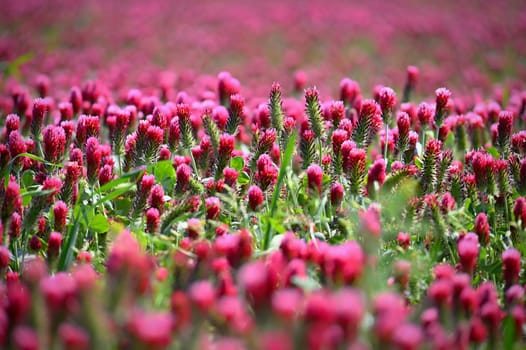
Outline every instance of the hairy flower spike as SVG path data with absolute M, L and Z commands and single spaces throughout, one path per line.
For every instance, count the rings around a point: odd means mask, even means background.
M 62 235 L 58 232 L 52 232 L 49 237 L 48 244 L 47 253 L 48 259 L 54 259 L 58 257 L 60 248 L 61 248 L 62 242 Z
M 389 124 L 391 112 L 394 107 L 396 103 L 396 94 L 391 88 L 387 87 L 382 87 L 379 92 L 379 104 L 382 111 L 382 117 L 384 124 Z
M 39 140 L 42 128 L 47 112 L 49 112 L 50 108 L 48 101 L 46 99 L 38 98 L 34 101 L 33 107 L 31 123 L 31 135 L 34 140 Z
M 398 136 L 397 139 L 396 148 L 399 155 L 403 155 L 406 150 L 408 146 L 409 139 L 410 123 L 410 119 L 408 114 L 404 112 L 400 112 L 397 117 Z
M 143 213 L 145 207 L 151 191 L 155 183 L 155 179 L 154 175 L 144 174 L 140 180 L 137 184 L 137 190 L 135 199 L 132 205 L 132 208 L 130 214 L 130 219 L 135 219 Z
M 22 199 L 20 191 L 20 187 L 17 182 L 13 181 L 9 181 L 4 193 L 2 208 L 2 221 L 5 225 L 13 213 L 14 212 L 21 212 L 22 208 Z
M 5 129 L 6 135 L 8 135 L 13 131 L 18 131 L 20 126 L 20 119 L 18 115 L 14 114 L 10 114 L 6 116 L 5 125 Z
M 150 125 L 147 130 L 147 144 L 145 152 L 145 159 L 147 163 L 153 162 L 153 161 L 157 160 L 160 148 L 163 142 L 164 137 L 164 133 L 163 129 L 154 125 Z
M 159 211 L 155 208 L 151 208 L 146 211 L 146 231 L 152 234 L 156 232 L 158 230 L 160 222 L 160 216 Z
M 475 232 L 479 238 L 479 240 L 482 244 L 486 245 L 489 243 L 490 233 L 490 226 L 486 215 L 483 211 L 477 215 L 477 216 L 475 220 L 474 229 Z
M 252 211 L 257 211 L 259 207 L 263 204 L 264 200 L 264 194 L 262 190 L 256 185 L 252 185 L 249 189 L 247 195 L 248 193 L 248 202 L 249 206 Z
M 382 124 L 381 111 L 380 106 L 373 100 L 363 100 L 358 117 L 357 123 L 353 131 L 352 138 L 356 142 L 357 146 L 364 149 L 368 147 L 372 141 L 373 138 L 377 133 Z
M 193 135 L 192 128 L 190 120 L 190 108 L 187 104 L 181 103 L 177 105 L 177 114 L 179 122 L 179 126 L 181 135 L 181 140 L 183 149 L 191 149 L 195 143 Z
M 315 190 L 318 195 L 322 194 L 321 193 L 323 176 L 323 171 L 320 166 L 316 164 L 312 164 L 307 168 L 306 175 L 307 173 L 307 178 L 308 188 L 312 190 Z
M 276 181 L 278 176 L 278 172 L 270 157 L 266 154 L 262 154 L 259 158 L 257 162 L 257 171 L 254 178 L 258 181 L 260 187 L 264 192 L 271 185 L 273 185 Z
M 230 134 L 222 134 L 219 139 L 218 152 L 218 157 L 215 172 L 215 177 L 217 181 L 222 174 L 223 170 L 228 164 L 232 156 L 232 152 L 234 151 L 235 143 L 235 137 Z
M 319 91 L 315 88 L 310 88 L 305 91 L 305 111 L 310 123 L 310 127 L 314 133 L 315 137 L 318 139 L 323 139 L 323 135 L 324 129 L 323 120 L 321 112 L 321 107 L 319 99 Z
M 219 217 L 220 211 L 221 201 L 216 197 L 209 197 L 205 199 L 206 214 L 206 218 L 209 220 L 215 220 Z
M 434 107 L 426 102 L 422 102 L 419 106 L 417 112 L 417 116 L 420 123 L 422 127 L 429 125 L 430 125 L 433 119 L 434 113 Z
M 330 197 L 331 205 L 336 208 L 339 208 L 344 199 L 345 191 L 343 185 L 338 182 L 336 182 L 331 186 L 330 191 Z
M 44 128 L 43 133 L 43 139 L 44 157 L 48 162 L 55 163 L 59 163 L 61 160 L 64 154 L 66 142 L 66 136 L 63 128 L 57 126 L 49 125 Z
M 240 94 L 230 95 L 230 100 L 229 117 L 226 126 L 225 130 L 228 134 L 235 135 L 237 134 L 238 128 L 243 122 L 246 118 L 244 109 L 245 107 L 245 100 Z
M 442 145 L 441 142 L 435 139 L 432 139 L 427 142 L 424 153 L 422 157 L 422 163 L 421 180 L 420 185 L 423 193 L 429 193 L 433 190 L 436 185 L 438 169 L 438 163 L 440 159 L 440 154 Z
M 411 92 L 413 91 L 417 83 L 419 76 L 419 70 L 417 67 L 413 66 L 408 66 L 407 69 L 407 75 L 406 82 L 404 88 L 403 98 L 403 102 L 407 102 L 409 101 Z
M 184 193 L 188 188 L 188 187 L 192 173 L 192 168 L 186 164 L 183 163 L 178 166 L 176 170 L 176 185 L 175 192 L 180 195 Z
M 268 107 L 271 119 L 271 123 L 273 128 L 277 131 L 278 137 L 284 129 L 283 122 L 284 124 L 284 115 L 282 107 L 281 88 L 280 84 L 275 81 L 272 85 L 270 93 Z
M 53 209 L 54 217 L 54 230 L 58 232 L 65 232 L 68 209 L 66 203 L 62 201 L 57 201 L 59 202 L 56 202 Z
M 379 186 L 382 186 L 385 181 L 386 177 L 386 163 L 384 159 L 377 159 L 371 166 L 368 171 L 367 182 L 367 191 L 369 196 L 374 198 L 376 194 L 375 183 Z
M 315 145 L 314 141 L 315 139 L 315 135 L 313 131 L 309 129 L 305 129 L 301 135 L 299 146 L 300 150 L 300 154 L 302 159 L 302 168 L 305 169 L 314 161 L 315 155 Z
M 86 143 L 86 154 L 87 174 L 88 180 L 91 184 L 95 183 L 98 179 L 98 175 L 100 170 L 102 153 L 100 147 L 97 137 L 90 137 Z
M 348 78 L 343 78 L 340 83 L 340 100 L 344 102 L 345 106 L 349 107 L 353 106 L 356 99 L 360 96 L 361 92 L 360 87 L 358 83 Z
M 440 88 L 435 91 L 436 97 L 436 104 L 434 118 L 435 124 L 437 129 L 441 127 L 447 113 L 447 105 L 451 96 L 451 92 L 445 88 Z
M 100 122 L 98 116 L 93 116 L 81 115 L 78 119 L 77 123 L 76 138 L 76 146 L 83 149 L 85 145 L 88 138 L 93 137 L 98 138 L 100 131 Z
M 353 148 L 348 154 L 347 160 L 348 168 L 347 176 L 349 181 L 350 187 L 350 191 L 352 195 L 359 195 L 361 191 L 365 176 L 366 158 L 366 154 L 365 150 L 358 148 Z
M 507 157 L 511 151 L 511 142 L 513 126 L 514 117 L 512 112 L 506 111 L 501 111 L 498 116 L 498 145 L 503 157 L 504 158 L 508 158 Z
M 230 96 L 239 93 L 240 89 L 240 84 L 238 80 L 231 76 L 231 74 L 227 72 L 222 72 L 218 74 L 218 86 L 219 100 L 222 106 L 226 106 L 229 100 Z
M 478 236 L 473 233 L 469 233 L 459 239 L 457 246 L 458 253 L 460 261 L 463 271 L 471 275 L 472 275 L 476 266 L 479 252 L 479 243 Z
M 521 254 L 517 249 L 513 248 L 509 248 L 503 252 L 502 256 L 503 276 L 507 287 L 508 287 L 518 282 L 519 275 L 521 271 Z

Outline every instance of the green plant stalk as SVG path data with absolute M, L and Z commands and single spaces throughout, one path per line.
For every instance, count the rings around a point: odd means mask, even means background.
M 388 161 L 387 155 L 388 151 L 388 147 L 389 139 L 388 141 L 389 133 L 389 126 L 386 122 L 385 124 L 385 128 L 384 145 L 384 158 L 386 165 L 386 167 L 387 169 Z
M 272 217 L 274 216 L 277 206 L 277 202 L 279 197 L 280 190 L 288 167 L 289 167 L 291 161 L 297 134 L 295 131 L 288 140 L 285 153 L 281 164 L 276 185 L 273 192 L 269 212 L 269 216 Z M 264 251 L 268 249 L 271 238 L 271 233 L 272 229 L 269 221 L 265 231 L 262 249 Z
M 318 141 L 319 159 L 320 168 L 321 167 L 323 167 L 323 142 L 322 138 L 319 138 Z

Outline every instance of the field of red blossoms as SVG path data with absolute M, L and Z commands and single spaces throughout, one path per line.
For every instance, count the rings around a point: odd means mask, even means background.
M 0 349 L 205 349 L 209 350 L 452 349 L 522 349 L 526 347 L 525 271 L 526 242 L 526 5 L 520 2 L 445 1 L 425 4 L 419 1 L 318 2 L 290 1 L 130 1 L 0 0 Z

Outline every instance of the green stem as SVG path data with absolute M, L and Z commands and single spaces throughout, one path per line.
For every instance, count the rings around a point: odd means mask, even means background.
M 384 157 L 386 164 L 386 169 L 387 167 L 388 161 L 387 157 L 388 149 L 389 138 L 388 140 L 389 134 L 389 127 L 387 123 L 385 125 L 384 148 Z

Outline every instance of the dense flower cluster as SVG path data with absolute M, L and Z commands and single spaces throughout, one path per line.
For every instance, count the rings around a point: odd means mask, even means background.
M 279 84 L 272 85 L 269 100 L 254 106 L 239 93 L 239 82 L 225 72 L 218 76 L 218 95 L 202 100 L 181 92 L 174 102 L 130 90 L 125 99 L 116 99 L 100 85 L 89 82 L 62 97 L 38 99 L 21 114 L 16 93 L 12 93 L 14 104 L 3 106 L 2 157 L 5 180 L 2 184 L 2 242 L 0 258 L 2 305 L 0 316 L 0 342 L 6 346 L 33 349 L 35 345 L 81 349 L 103 346 L 129 348 L 138 344 L 159 349 L 177 345 L 199 348 L 281 348 L 394 347 L 403 349 L 461 347 L 482 343 L 495 348 L 507 343 L 522 344 L 525 309 L 521 258 L 526 218 L 525 152 L 520 141 L 526 121 L 524 91 L 513 89 L 507 102 L 496 100 L 472 104 L 442 87 L 436 91 L 435 101 L 397 103 L 395 91 L 386 87 L 378 88 L 377 101 L 352 95 L 361 88 L 346 77 L 340 87 L 345 101 L 321 100 L 317 88 L 306 89 L 304 99 L 284 99 Z M 36 113 L 40 116 L 35 128 L 22 127 Z
M 466 65 L 480 50 L 465 42 L 463 36 L 483 38 L 496 55 L 482 60 L 496 77 L 507 69 L 515 70 L 517 81 L 524 77 L 523 66 L 507 63 L 502 44 L 516 46 L 517 56 L 525 55 L 520 21 L 525 16 L 492 4 L 476 22 L 443 26 L 438 21 L 400 12 L 405 7 L 374 1 L 367 5 L 342 6 L 340 16 L 330 9 L 334 2 L 299 6 L 296 14 L 287 16 L 290 4 L 255 5 L 257 16 L 242 6 L 224 14 L 223 35 L 165 30 L 167 2 L 160 0 L 150 9 L 132 2 L 121 10 L 145 21 L 119 26 L 101 21 L 100 27 L 79 21 L 70 32 L 54 39 L 54 27 L 45 31 L 47 41 L 69 42 L 75 54 L 61 47 L 54 56 L 35 50 L 38 61 L 24 66 L 22 50 L 39 48 L 40 34 L 28 39 L 17 28 L 26 28 L 22 14 L 42 13 L 36 2 L 5 1 L 1 9 L 21 21 L 0 43 L 0 349 L 313 349 L 419 349 L 522 348 L 526 346 L 526 276 L 523 270 L 526 243 L 526 87 L 519 81 L 495 87 L 472 65 L 458 83 L 452 76 L 456 64 Z M 333 30 L 359 24 L 352 33 L 371 27 L 372 49 L 380 62 L 387 58 L 397 61 L 392 45 L 396 32 L 422 31 L 453 41 L 464 54 L 436 71 L 420 59 L 398 73 L 380 75 L 387 85 L 370 86 L 375 76 L 340 77 L 336 59 L 313 70 L 296 69 L 308 55 L 287 50 L 282 60 L 286 67 L 268 68 L 261 52 L 283 44 L 262 42 L 258 50 L 241 45 L 245 36 L 238 28 L 267 34 L 269 15 L 279 28 L 290 28 L 283 38 L 307 49 L 329 34 L 321 23 L 331 17 Z M 204 52 L 220 61 L 216 40 L 251 55 L 247 65 L 255 76 L 245 81 L 242 69 L 226 65 L 215 77 L 182 69 Z M 84 49 L 94 40 L 128 42 L 132 31 L 155 32 L 150 16 L 163 26 L 162 49 L 147 46 L 132 54 L 115 47 L 114 58 L 105 60 Z M 159 70 L 140 58 L 147 51 L 161 62 L 183 42 L 199 48 L 182 53 L 179 70 Z M 63 14 L 51 0 L 40 20 L 59 25 Z M 180 24 L 199 20 L 189 3 L 178 12 Z M 91 15 L 105 18 L 114 1 L 99 1 Z M 208 4 L 198 11 L 203 16 L 219 14 L 214 4 Z M 413 49 L 424 51 L 430 46 L 416 39 Z M 449 52 L 437 41 L 437 60 Z M 360 64 L 360 54 L 353 51 L 351 63 Z M 370 14 L 377 4 L 385 17 Z M 481 90 L 466 92 L 463 88 L 476 84 Z M 88 78 L 92 68 L 99 73 L 97 79 Z M 422 4 L 422 15 L 433 10 Z

